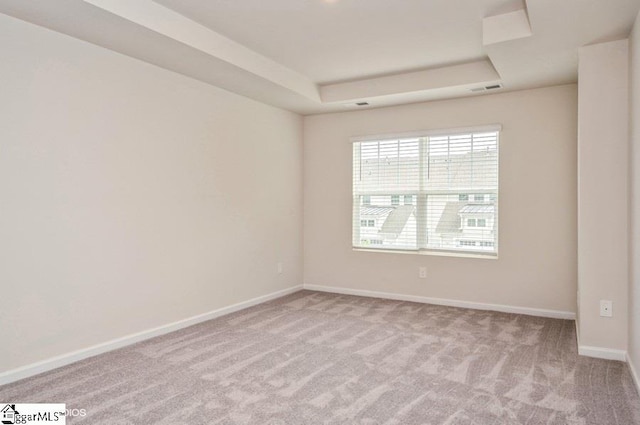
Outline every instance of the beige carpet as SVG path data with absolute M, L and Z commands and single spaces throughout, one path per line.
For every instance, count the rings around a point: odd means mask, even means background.
M 67 419 L 69 424 L 370 424 L 625 424 L 640 423 L 640 402 L 625 363 L 577 356 L 574 322 L 525 316 L 303 291 L 265 304 L 62 368 L 0 388 L 0 400 L 15 402 L 66 402 L 68 408 L 86 409 L 87 416 Z

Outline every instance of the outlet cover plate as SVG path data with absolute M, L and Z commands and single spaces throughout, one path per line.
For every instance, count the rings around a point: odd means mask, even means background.
M 419 278 L 423 279 L 427 277 L 427 268 L 425 267 L 419 267 Z
M 610 300 L 601 300 L 600 303 L 600 316 L 603 317 L 612 317 L 613 313 L 612 308 L 612 301 Z

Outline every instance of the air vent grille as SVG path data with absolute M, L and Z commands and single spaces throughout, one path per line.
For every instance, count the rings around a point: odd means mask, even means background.
M 483 92 L 485 91 L 499 89 L 503 87 L 502 84 L 494 84 L 496 85 L 491 85 L 482 87 L 478 87 L 470 89 L 471 92 Z

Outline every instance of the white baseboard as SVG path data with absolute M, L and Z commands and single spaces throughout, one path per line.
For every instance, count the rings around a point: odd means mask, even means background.
M 614 349 L 599 347 L 588 346 L 578 345 L 578 351 L 579 355 L 602 359 L 611 360 L 623 361 L 624 363 L 627 359 L 627 355 L 625 350 Z
M 579 355 L 608 360 L 627 361 L 628 357 L 627 352 L 624 350 L 614 349 L 599 347 L 580 345 L 580 334 L 578 321 L 576 320 L 575 324 L 576 330 L 576 334 L 578 350 Z
M 630 357 L 628 352 L 627 351 L 626 357 L 626 361 L 629 366 L 633 381 L 639 394 L 640 394 L 640 380 L 637 373 L 633 363 Z
M 235 304 L 185 319 L 102 343 L 21 367 L 0 373 L 0 385 L 4 385 L 85 359 L 148 339 L 165 334 L 203 322 L 247 308 L 302 290 L 302 284 L 294 287 L 278 291 Z
M 481 303 L 465 301 L 409 295 L 393 293 L 326 286 L 322 285 L 304 284 L 303 289 L 341 294 L 371 297 L 431 304 L 482 310 L 486 310 L 527 315 L 551 318 L 571 320 L 575 320 L 576 316 L 574 312 L 540 309 L 505 305 Z

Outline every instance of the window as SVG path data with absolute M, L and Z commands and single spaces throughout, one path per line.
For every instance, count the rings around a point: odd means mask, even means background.
M 476 218 L 469 218 L 471 219 L 467 219 L 467 226 L 470 227 L 486 227 L 487 225 L 487 220 L 482 218 L 474 219 Z
M 394 250 L 483 254 L 491 256 L 497 255 L 498 237 L 498 173 L 499 125 L 470 130 L 427 132 L 392 137 L 362 138 L 353 141 L 353 248 L 394 249 Z M 375 225 L 370 225 L 372 217 Z

